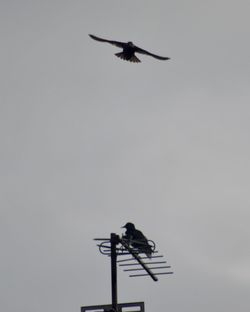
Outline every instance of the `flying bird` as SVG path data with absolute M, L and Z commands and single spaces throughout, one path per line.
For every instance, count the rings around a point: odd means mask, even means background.
M 132 62 L 137 63 L 141 62 L 134 53 L 139 53 L 151 56 L 159 60 L 168 60 L 171 58 L 157 55 L 149 52 L 134 45 L 132 41 L 126 42 L 122 42 L 100 38 L 96 36 L 89 34 L 90 37 L 95 40 L 102 42 L 106 42 L 116 46 L 123 49 L 123 51 L 121 52 L 115 53 L 116 56 L 124 60 L 126 60 Z
M 130 222 L 128 222 L 121 228 L 126 228 L 125 236 L 122 237 L 126 239 L 127 239 L 132 246 L 132 247 L 136 249 L 140 252 L 144 253 L 148 256 L 147 257 L 151 258 L 153 250 L 149 243 L 147 239 L 142 232 L 136 229 L 134 224 Z

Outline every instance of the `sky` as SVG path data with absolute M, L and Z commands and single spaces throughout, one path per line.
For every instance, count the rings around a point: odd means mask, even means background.
M 0 294 L 1 310 L 5 312 L 80 311 L 81 306 L 109 304 L 111 300 L 110 281 L 110 259 L 99 253 L 94 237 L 109 237 L 110 233 L 123 234 L 121 227 L 130 220 L 150 239 L 155 241 L 157 248 L 171 266 L 175 274 L 162 276 L 157 283 L 148 278 L 131 278 L 118 267 L 118 302 L 144 301 L 146 311 L 197 312 L 244 312 L 249 310 L 250 266 L 249 240 L 250 236 L 250 152 L 249 135 L 250 97 L 249 80 L 250 76 L 249 1 L 146 0 L 124 1 L 2 0 L 0 4 L 0 25 L 1 39 L 0 62 L 0 138 L 1 144 L 0 177 Z M 145 55 L 137 55 L 143 63 L 136 64 L 124 61 L 113 55 L 121 50 L 113 46 L 92 40 L 88 34 L 125 42 L 132 41 L 140 47 L 157 54 L 170 57 L 170 61 L 160 61 Z

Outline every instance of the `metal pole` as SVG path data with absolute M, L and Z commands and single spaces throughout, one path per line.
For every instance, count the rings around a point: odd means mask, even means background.
M 111 240 L 110 238 L 111 244 L 111 273 L 112 291 L 112 307 L 113 311 L 117 312 L 117 261 L 116 246 L 119 242 L 119 236 L 114 233 L 111 233 Z

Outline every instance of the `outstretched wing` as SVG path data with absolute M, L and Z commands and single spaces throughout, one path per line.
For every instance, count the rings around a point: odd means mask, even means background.
M 171 59 L 169 57 L 165 57 L 154 54 L 147 51 L 136 46 L 135 47 L 135 52 L 148 55 L 160 60 L 167 60 Z
M 95 40 L 102 42 L 106 42 L 116 46 L 122 48 L 124 47 L 126 43 L 116 41 L 104 39 L 93 35 L 89 34 L 90 37 Z

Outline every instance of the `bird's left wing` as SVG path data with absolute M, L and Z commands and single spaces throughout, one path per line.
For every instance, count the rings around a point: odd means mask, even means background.
M 116 46 L 122 48 L 124 47 L 125 43 L 112 40 L 109 40 L 98 37 L 91 34 L 89 34 L 90 37 L 95 40 L 102 42 L 106 42 Z
M 135 47 L 135 52 L 148 55 L 160 60 L 167 60 L 171 59 L 169 57 L 165 57 L 154 54 L 147 51 L 136 46 Z

